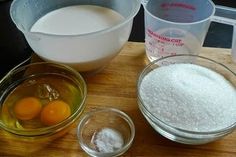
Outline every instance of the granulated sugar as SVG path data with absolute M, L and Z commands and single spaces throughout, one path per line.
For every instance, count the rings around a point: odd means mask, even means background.
M 191 131 L 198 131 L 202 132 L 207 131 L 215 131 L 232 125 L 236 120 L 236 90 L 223 76 L 209 69 L 197 65 L 187 64 L 174 64 L 172 65 L 166 66 L 155 69 L 145 76 L 140 86 L 140 96 L 146 108 L 162 121 L 172 126 Z

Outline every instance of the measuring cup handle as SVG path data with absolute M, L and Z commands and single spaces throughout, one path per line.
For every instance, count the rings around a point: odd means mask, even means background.
M 233 61 L 236 62 L 236 9 L 234 8 L 227 7 L 218 5 L 216 5 L 216 10 L 215 14 L 212 18 L 211 20 L 215 22 L 221 23 L 223 24 L 232 25 L 233 27 L 232 43 L 232 47 L 231 54 Z

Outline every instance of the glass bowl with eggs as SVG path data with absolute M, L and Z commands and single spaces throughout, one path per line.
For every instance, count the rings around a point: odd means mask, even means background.
M 138 102 L 140 110 L 150 125 L 159 133 L 165 137 L 173 141 L 185 144 L 189 144 L 193 145 L 198 144 L 202 144 L 214 141 L 221 138 L 234 131 L 236 124 L 236 89 L 235 91 L 236 82 L 235 73 L 224 65 L 209 58 L 199 56 L 182 54 L 184 55 L 169 56 L 158 59 L 148 64 L 141 73 L 139 77 L 137 86 Z
M 0 80 L 0 89 L 1 93 L 0 98 L 0 128 L 11 134 L 20 136 L 20 137 L 32 139 L 40 137 L 51 137 L 51 135 L 58 135 L 63 132 L 67 131 L 71 124 L 75 122 L 82 113 L 85 106 L 85 101 L 87 93 L 87 88 L 84 80 L 78 72 L 68 66 L 59 64 L 46 62 L 39 62 L 37 63 L 31 63 L 27 65 L 15 67 Z

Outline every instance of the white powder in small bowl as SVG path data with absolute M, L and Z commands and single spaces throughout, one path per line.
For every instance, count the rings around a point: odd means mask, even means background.
M 190 64 L 173 64 L 168 66 L 164 66 L 156 69 L 147 74 L 143 79 L 140 85 L 140 96 L 143 102 L 143 105 L 156 117 L 162 121 L 174 127 L 190 131 L 204 132 L 220 130 L 230 126 L 236 122 L 236 90 L 223 76 L 207 68 L 201 66 Z
M 95 144 L 99 152 L 106 153 L 111 153 L 119 149 L 124 145 L 124 141 L 122 135 L 117 131 L 113 129 L 109 128 L 104 128 L 97 133 L 96 133 L 94 137 L 93 137 L 91 142 Z

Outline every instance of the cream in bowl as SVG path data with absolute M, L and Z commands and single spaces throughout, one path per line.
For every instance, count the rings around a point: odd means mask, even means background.
M 123 21 L 124 17 L 120 14 L 117 12 L 107 8 L 93 5 L 73 5 L 75 6 L 70 6 L 57 9 L 48 13 L 37 20 L 31 28 L 30 32 L 38 32 L 59 35 L 72 35 L 92 33 L 94 32 L 103 30 L 113 26 Z
M 113 0 L 109 1 L 103 0 L 99 1 L 67 0 L 53 0 L 49 1 L 39 0 L 13 0 L 10 11 L 11 17 L 17 28 L 23 32 L 29 44 L 36 54 L 44 60 L 54 62 L 66 64 L 74 68 L 79 71 L 95 71 L 101 69 L 109 63 L 120 51 L 128 39 L 131 31 L 134 16 L 136 15 L 140 7 L 140 2 L 137 0 L 125 1 L 127 0 Z

